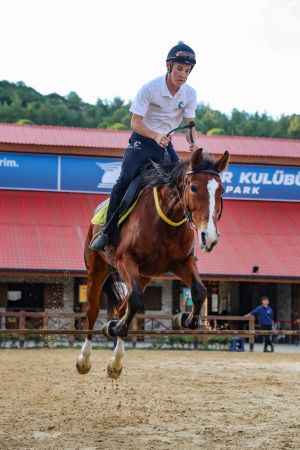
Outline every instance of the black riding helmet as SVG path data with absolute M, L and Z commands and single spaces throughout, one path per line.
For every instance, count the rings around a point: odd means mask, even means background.
M 192 66 L 191 71 L 192 69 L 196 63 L 196 57 L 195 53 L 192 49 L 192 48 L 180 41 L 176 46 L 172 47 L 168 53 L 166 61 L 168 63 L 177 63 L 188 64 Z

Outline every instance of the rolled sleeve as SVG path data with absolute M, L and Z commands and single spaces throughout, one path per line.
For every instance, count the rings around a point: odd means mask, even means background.
M 147 86 L 143 86 L 138 92 L 130 108 L 130 112 L 141 116 L 144 117 L 148 109 L 150 102 L 150 94 L 149 90 Z
M 251 311 L 250 312 L 249 314 L 256 316 L 259 312 L 260 310 L 260 306 L 257 307 Z
M 196 91 L 193 89 L 192 89 L 189 100 L 188 101 L 184 109 L 183 117 L 186 119 L 187 118 L 195 118 L 196 114 L 197 102 L 197 98 Z

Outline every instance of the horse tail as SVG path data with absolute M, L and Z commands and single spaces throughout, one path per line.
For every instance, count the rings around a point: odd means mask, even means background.
M 103 290 L 106 295 L 108 308 L 112 310 L 114 314 L 116 314 L 120 319 L 124 315 L 127 305 L 127 300 L 128 296 L 126 288 L 121 278 L 117 272 L 112 272 L 107 279 L 103 287 Z

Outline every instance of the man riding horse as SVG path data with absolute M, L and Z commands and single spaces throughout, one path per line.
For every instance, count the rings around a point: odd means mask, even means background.
M 196 133 L 193 123 L 196 106 L 196 93 L 185 82 L 196 61 L 193 49 L 181 43 L 171 49 L 167 58 L 168 76 L 159 78 L 145 85 L 138 94 L 131 108 L 133 133 L 123 160 L 121 174 L 112 192 L 107 221 L 102 234 L 95 234 L 98 224 L 92 220 L 86 237 L 84 257 L 87 270 L 88 329 L 86 338 L 75 366 L 80 374 L 87 373 L 91 367 L 92 331 L 97 319 L 102 300 L 102 293 L 106 294 L 108 303 L 116 309 L 118 318 L 108 321 L 103 329 L 104 335 L 118 339 L 113 359 L 108 366 L 108 375 L 115 379 L 121 374 L 124 351 L 123 339 L 127 336 L 133 317 L 144 310 L 143 293 L 153 279 L 170 272 L 186 286 L 191 288 L 193 307 L 190 313 L 181 313 L 174 317 L 174 328 L 198 329 L 200 322 L 200 312 L 207 293 L 198 270 L 194 250 L 197 243 L 204 252 L 211 252 L 217 243 L 219 236 L 217 225 L 221 215 L 223 187 L 220 175 L 228 164 L 229 154 L 226 150 L 217 160 L 194 146 Z M 119 213 L 123 207 L 120 203 L 131 181 L 141 179 L 145 183 L 138 199 L 123 223 L 117 240 L 116 235 Z M 190 145 L 191 157 L 184 161 L 179 161 L 168 136 L 175 128 L 190 128 L 186 139 Z M 118 295 L 120 281 L 126 285 L 126 293 Z M 149 160 L 153 161 L 150 169 L 140 175 Z M 113 245 L 114 251 L 102 251 L 107 245 Z M 167 159 L 172 165 L 159 164 Z M 178 127 L 184 119 L 189 124 Z
M 125 193 L 131 182 L 139 173 L 144 166 L 151 160 L 157 163 L 161 163 L 166 155 L 172 163 L 178 162 L 178 157 L 172 145 L 171 140 L 167 133 L 176 128 L 184 121 L 192 126 L 197 105 L 196 91 L 185 83 L 196 62 L 195 52 L 188 46 L 181 42 L 169 51 L 166 61 L 167 69 L 167 74 L 151 81 L 143 86 L 138 93 L 130 109 L 132 116 L 131 124 L 133 131 L 123 158 L 120 175 L 111 193 L 106 223 L 102 231 L 94 236 L 89 247 L 93 250 L 101 251 L 107 246 L 114 243 L 114 239 L 117 233 L 118 208 Z M 191 126 L 190 133 L 185 134 L 191 151 L 195 150 L 196 132 L 195 128 Z

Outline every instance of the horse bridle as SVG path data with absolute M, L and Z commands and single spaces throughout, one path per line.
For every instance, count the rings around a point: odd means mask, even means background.
M 221 207 L 217 219 L 218 222 L 221 218 L 223 210 L 223 188 L 221 178 L 219 172 L 212 169 L 198 169 L 186 172 L 185 176 L 192 175 L 200 173 L 205 173 L 210 174 L 217 177 L 220 181 L 222 189 L 221 200 Z M 174 132 L 181 130 L 189 129 L 189 135 L 191 143 L 194 144 L 194 140 L 192 130 L 195 126 L 195 122 L 191 121 L 186 125 L 177 127 L 171 130 L 167 135 L 168 137 Z M 193 222 L 191 213 L 186 205 L 185 199 L 186 193 L 187 184 L 185 181 L 184 185 L 182 201 L 185 215 L 190 223 L 194 225 Z M 180 199 L 180 196 L 178 191 L 178 195 Z
M 223 210 L 223 188 L 221 178 L 219 172 L 216 171 L 212 169 L 196 169 L 186 172 L 185 177 L 201 173 L 213 175 L 219 179 L 222 188 L 221 201 L 221 207 L 217 217 L 218 222 L 221 218 Z M 184 184 L 182 200 L 184 211 L 185 214 L 189 221 L 189 222 L 193 224 L 192 217 L 192 215 L 187 205 L 186 198 L 186 194 L 188 186 L 187 180 L 186 182 L 185 180 Z

